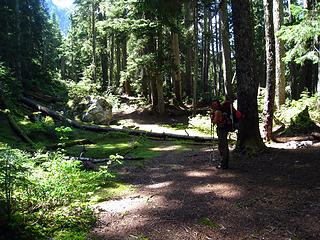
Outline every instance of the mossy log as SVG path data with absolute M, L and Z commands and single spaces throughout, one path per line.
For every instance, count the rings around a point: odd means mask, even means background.
M 14 119 L 11 115 L 9 110 L 7 109 L 3 110 L 0 111 L 6 116 L 6 117 L 12 129 L 16 134 L 18 136 L 25 142 L 31 145 L 32 146 L 34 146 L 34 142 L 30 139 L 18 125 Z
M 16 122 L 14 118 L 11 116 L 10 111 L 11 110 L 7 109 L 7 105 L 5 100 L 2 94 L 0 96 L 0 111 L 4 114 L 8 121 L 11 127 L 15 134 L 21 138 L 24 141 L 32 146 L 34 146 L 34 142 L 29 138 L 19 126 Z
M 120 129 L 116 128 L 99 126 L 95 125 L 85 125 L 78 122 L 74 120 L 67 118 L 60 113 L 43 106 L 33 100 L 29 99 L 25 97 L 22 97 L 21 100 L 23 103 L 29 106 L 38 111 L 40 111 L 54 118 L 63 122 L 63 123 L 76 128 L 90 131 L 99 132 L 119 132 L 139 136 L 153 137 L 162 139 L 171 138 L 183 140 L 191 140 L 195 141 L 204 142 L 216 141 L 218 140 L 211 137 L 203 137 L 183 135 L 168 133 L 162 132 L 164 133 L 151 132 L 139 130 Z

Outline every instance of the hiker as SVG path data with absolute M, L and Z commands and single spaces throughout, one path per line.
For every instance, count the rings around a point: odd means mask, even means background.
M 212 123 L 217 126 L 218 144 L 218 148 L 221 158 L 221 163 L 216 167 L 223 169 L 228 169 L 229 155 L 228 141 L 227 137 L 228 133 L 234 131 L 238 128 L 239 121 L 241 117 L 241 113 L 233 108 L 232 101 L 227 100 L 222 104 L 220 104 L 219 100 L 212 100 L 212 108 L 211 119 Z
M 217 132 L 218 138 L 218 149 L 221 157 L 221 161 L 217 167 L 217 168 L 226 169 L 228 168 L 229 154 L 228 142 L 227 137 L 228 132 L 225 128 L 224 119 L 222 109 L 222 107 L 219 100 L 213 100 L 212 103 L 212 108 L 211 119 L 212 123 L 216 125 Z

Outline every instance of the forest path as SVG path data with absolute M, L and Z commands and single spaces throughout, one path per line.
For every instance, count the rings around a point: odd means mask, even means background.
M 101 203 L 97 206 L 98 216 L 98 222 L 92 232 L 92 238 L 97 239 L 128 239 L 153 240 L 217 239 L 320 239 L 320 183 L 319 178 L 320 148 L 313 147 L 302 149 L 271 149 L 265 153 L 250 159 L 239 156 L 233 156 L 229 170 L 217 170 L 209 160 L 211 147 L 207 146 L 203 147 L 195 145 L 190 152 L 178 152 L 170 148 L 170 143 L 158 146 L 165 151 L 161 156 L 145 162 L 144 166 L 134 167 L 124 167 L 119 171 L 124 181 L 136 187 L 136 191 L 120 198 Z
M 173 113 L 167 113 L 162 116 L 155 113 L 150 110 L 145 106 L 140 106 L 130 102 L 122 102 L 120 108 L 113 110 L 113 121 L 121 125 L 112 125 L 112 127 L 119 128 L 123 127 L 141 130 L 151 132 L 164 133 L 162 132 L 173 134 L 193 136 L 207 137 L 211 134 L 206 134 L 195 129 L 188 127 L 189 123 L 189 119 L 190 113 L 185 112 L 181 111 L 179 116 Z

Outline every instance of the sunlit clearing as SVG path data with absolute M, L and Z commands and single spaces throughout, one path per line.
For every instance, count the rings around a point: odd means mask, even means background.
M 242 193 L 240 191 L 236 190 L 235 186 L 234 186 L 230 184 L 206 184 L 208 185 L 201 186 L 197 186 L 192 188 L 192 192 L 196 193 L 197 194 L 206 194 L 211 193 L 219 197 L 228 198 L 237 198 L 241 197 Z
M 184 174 L 188 177 L 207 177 L 212 175 L 212 173 L 208 171 L 189 171 Z
M 151 148 L 151 150 L 156 151 L 167 151 L 178 150 L 182 148 L 182 146 L 180 145 L 175 145 L 171 146 L 162 146 Z
M 171 185 L 172 183 L 172 181 L 166 181 L 168 182 L 164 182 L 155 184 L 148 185 L 147 188 L 154 189 L 163 188 Z
M 98 205 L 98 208 L 101 210 L 113 213 L 125 213 L 139 208 L 145 205 L 146 203 L 146 199 L 144 198 L 136 198 L 132 197 L 132 198 L 121 199 L 119 200 L 115 200 L 104 202 Z

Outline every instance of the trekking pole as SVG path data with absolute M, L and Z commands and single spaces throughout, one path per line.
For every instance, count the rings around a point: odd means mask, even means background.
M 211 120 L 210 125 L 211 123 L 210 135 L 212 139 L 212 142 L 213 140 L 213 126 L 212 119 L 209 120 Z M 212 146 L 212 151 L 210 151 L 209 162 L 210 163 L 212 161 L 213 155 L 213 141 L 211 146 Z M 211 119 L 211 116 L 210 117 Z
M 234 131 L 234 125 L 233 110 L 233 103 L 234 102 L 230 101 L 230 116 L 231 122 L 232 126 L 231 124 L 232 128 L 232 131 Z

